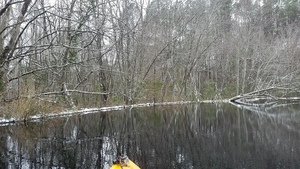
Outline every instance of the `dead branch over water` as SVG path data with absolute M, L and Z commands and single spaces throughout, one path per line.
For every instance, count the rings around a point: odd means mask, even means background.
M 263 90 L 258 90 L 241 95 L 236 96 L 230 99 L 230 102 L 241 105 L 250 106 L 270 106 L 276 104 L 284 104 L 284 103 L 288 104 L 298 102 L 298 104 L 300 100 L 300 96 L 299 98 L 300 91 L 296 89 L 292 88 L 276 87 L 269 87 L 271 88 L 261 89 Z

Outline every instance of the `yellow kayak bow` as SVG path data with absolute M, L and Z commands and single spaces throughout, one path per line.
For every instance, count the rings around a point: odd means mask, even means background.
M 110 169 L 140 169 L 140 167 L 139 167 L 126 156 L 121 156 L 117 158 L 117 159 L 111 167 Z
M 111 168 L 109 169 L 140 169 L 140 167 L 138 167 L 135 163 L 130 160 L 129 159 L 129 163 L 128 166 L 123 166 L 119 164 L 113 164 Z

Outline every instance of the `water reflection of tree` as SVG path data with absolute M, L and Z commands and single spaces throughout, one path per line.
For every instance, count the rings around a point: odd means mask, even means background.
M 206 104 L 166 107 L 136 108 L 124 111 L 94 114 L 49 120 L 41 123 L 30 123 L 26 125 L 18 125 L 7 127 L 0 127 L 1 137 L 0 136 L 1 150 L 0 168 L 5 168 L 9 165 L 13 165 L 17 168 L 25 167 L 34 168 L 49 168 L 54 167 L 77 168 L 100 168 L 107 169 L 113 158 L 118 153 L 125 153 L 143 169 L 152 168 L 250 168 L 300 168 L 297 161 L 300 157 L 299 142 L 299 118 L 297 106 L 287 108 L 289 115 L 283 109 L 269 110 L 268 114 L 237 108 L 228 104 L 220 105 Z
M 2 156 L 7 165 L 15 165 L 19 168 L 31 166 L 28 168 L 49 168 L 54 167 L 77 168 L 86 168 L 98 166 L 100 168 L 104 167 L 103 158 L 103 146 L 105 141 L 106 141 L 103 133 L 105 130 L 106 114 L 101 114 L 93 116 L 93 118 L 87 117 L 82 118 L 81 116 L 61 119 L 57 119 L 38 124 L 36 123 L 30 123 L 25 126 L 10 126 L 9 128 L 15 132 L 13 133 L 5 132 L 1 132 L 6 140 L 2 145 L 1 150 L 5 150 L 10 145 L 15 145 L 9 150 L 4 152 Z M 90 123 L 90 121 L 95 121 L 95 117 L 97 117 L 97 123 Z M 7 139 L 10 137 L 12 138 L 8 143 Z M 1 165 L 1 168 L 6 165 Z
M 291 150 L 294 149 L 294 153 L 299 153 L 298 140 L 299 135 L 285 128 L 281 119 L 274 118 L 260 114 L 239 109 L 231 108 L 214 109 L 216 111 L 208 110 L 207 108 L 197 111 L 200 113 L 187 116 L 186 118 L 196 118 L 192 115 L 197 115 L 199 119 L 197 122 L 196 127 L 189 127 L 188 122 L 186 126 L 188 140 L 192 140 L 191 145 L 200 145 L 196 148 L 190 150 L 191 157 L 199 156 L 193 160 L 199 163 L 201 167 L 208 168 L 214 167 L 219 168 L 226 166 L 233 168 L 265 168 L 266 166 L 281 167 L 280 165 L 290 166 L 295 167 L 295 163 L 300 155 L 291 154 Z M 210 115 L 206 115 L 206 113 L 210 113 Z
M 145 149 L 141 157 L 145 168 L 159 166 L 163 168 L 190 168 L 190 166 L 205 168 L 222 168 L 226 167 L 231 168 L 266 168 L 266 166 L 273 168 L 284 167 L 288 167 L 295 168 L 299 167 L 297 163 L 299 156 L 298 140 L 300 134 L 289 130 L 285 127 L 282 119 L 262 115 L 233 107 L 222 107 L 218 109 L 214 106 L 201 105 L 197 107 L 189 107 L 186 109 L 178 109 L 171 111 L 148 112 L 140 113 L 140 121 L 147 121 L 147 125 L 139 127 L 140 134 L 144 136 L 139 146 Z M 157 118 L 159 112 L 162 118 Z M 147 116 L 144 113 L 152 114 Z

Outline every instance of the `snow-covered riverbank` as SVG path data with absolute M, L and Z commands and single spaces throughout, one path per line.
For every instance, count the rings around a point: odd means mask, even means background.
M 128 109 L 138 107 L 145 107 L 163 105 L 171 105 L 182 104 L 197 103 L 194 101 L 180 101 L 176 102 L 172 102 L 152 103 L 147 103 L 128 105 L 123 105 L 107 107 L 95 108 L 87 108 L 76 110 L 70 110 L 62 112 L 56 113 L 48 113 L 46 114 L 42 113 L 31 116 L 25 119 L 21 118 L 10 118 L 0 117 L 0 126 L 10 125 L 12 124 L 30 122 L 40 121 L 57 117 L 66 117 L 71 116 L 77 114 L 87 114 L 100 112 L 104 112 L 111 111 Z

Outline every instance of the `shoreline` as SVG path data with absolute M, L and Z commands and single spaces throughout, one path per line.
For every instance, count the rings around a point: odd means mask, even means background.
M 147 107 L 155 106 L 170 105 L 188 104 L 195 103 L 214 103 L 214 101 L 209 101 L 211 102 L 205 101 L 177 101 L 175 102 L 171 102 L 149 103 L 145 103 L 128 105 L 124 105 L 112 106 L 96 108 L 86 108 L 75 110 L 70 110 L 64 111 L 57 113 L 50 113 L 44 114 L 42 113 L 30 116 L 26 119 L 22 118 L 10 118 L 0 117 L 0 126 L 4 126 L 21 123 L 22 124 L 29 122 L 36 122 L 49 119 L 61 117 L 68 117 L 74 115 L 82 115 L 100 112 L 116 111 L 121 110 L 130 109 L 128 108 Z

